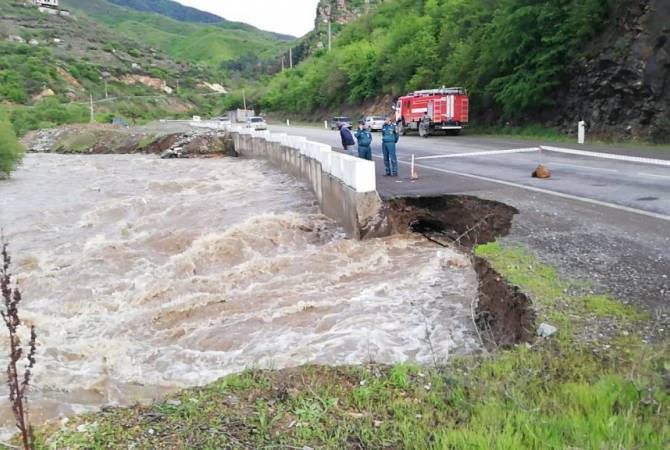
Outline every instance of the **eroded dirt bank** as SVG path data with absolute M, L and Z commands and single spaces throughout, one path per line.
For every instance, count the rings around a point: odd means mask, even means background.
M 90 154 L 158 154 L 164 157 L 184 157 L 237 156 L 232 141 L 226 137 L 224 133 L 182 126 L 163 127 L 158 125 L 140 127 L 124 128 L 107 125 L 91 124 L 93 125 L 73 125 L 30 132 L 21 141 L 31 153 Z
M 475 246 L 493 241 L 509 233 L 514 216 L 519 213 L 517 209 L 496 201 L 485 200 L 472 196 L 446 195 L 429 197 L 403 197 L 390 199 L 386 203 L 386 213 L 393 233 L 402 233 L 410 231 L 422 234 L 428 239 L 442 246 L 455 246 L 465 251 L 471 251 Z M 517 287 L 512 285 L 483 258 L 472 255 L 473 264 L 479 280 L 478 302 L 473 318 L 480 331 L 484 344 L 491 347 L 507 347 L 524 342 L 529 342 L 533 338 L 535 325 L 535 315 L 530 298 Z

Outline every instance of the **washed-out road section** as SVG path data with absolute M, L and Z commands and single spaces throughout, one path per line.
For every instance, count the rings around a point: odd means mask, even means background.
M 559 145 L 552 143 L 463 136 L 437 136 L 425 139 L 414 136 L 401 137 L 398 147 L 400 178 L 383 177 L 380 136 L 374 134 L 373 152 L 377 165 L 377 188 L 382 198 L 452 195 L 468 195 L 502 202 L 520 210 L 510 233 L 502 241 L 515 245 L 522 244 L 546 262 L 558 267 L 562 274 L 586 281 L 586 291 L 611 293 L 625 302 L 645 306 L 658 318 L 659 327 L 667 334 L 670 309 L 670 168 L 670 152 L 656 149 L 635 150 Z M 340 148 L 338 132 L 314 128 L 271 126 L 272 131 L 300 136 Z M 531 178 L 531 174 L 538 164 L 545 164 L 552 172 L 552 178 L 545 180 Z M 538 149 L 542 146 L 587 150 L 587 155 Z M 410 180 L 410 165 L 412 154 L 416 159 L 417 181 Z M 639 157 L 652 159 L 644 163 L 634 160 Z M 607 154 L 590 156 L 589 151 Z

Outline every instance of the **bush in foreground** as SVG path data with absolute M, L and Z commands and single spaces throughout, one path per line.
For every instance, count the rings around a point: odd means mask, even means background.
M 20 162 L 24 154 L 24 148 L 17 139 L 12 126 L 9 122 L 4 111 L 0 110 L 0 178 L 9 176 L 12 171 L 14 171 Z

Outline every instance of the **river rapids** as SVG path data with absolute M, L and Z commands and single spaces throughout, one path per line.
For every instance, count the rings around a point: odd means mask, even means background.
M 477 290 L 476 275 L 466 256 L 411 235 L 361 241 L 347 239 L 338 225 L 321 214 L 309 189 L 261 161 L 234 158 L 170 160 L 138 155 L 80 156 L 30 154 L 11 179 L 0 181 L 0 222 L 13 259 L 12 270 L 24 296 L 21 313 L 26 323 L 36 325 L 39 346 L 34 384 L 29 395 L 33 423 L 93 410 L 104 406 L 149 401 L 180 388 L 204 384 L 249 367 L 280 368 L 305 364 L 355 364 L 371 361 L 387 363 L 411 360 L 431 364 L 478 347 L 469 311 Z M 14 424 L 4 384 L 0 388 L 0 424 L 9 432 Z M 7 342 L 5 329 L 1 330 L 0 368 L 7 366 Z

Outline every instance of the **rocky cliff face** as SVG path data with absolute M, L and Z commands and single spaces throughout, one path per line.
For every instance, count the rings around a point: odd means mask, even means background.
M 333 35 L 336 36 L 343 26 L 354 21 L 375 4 L 382 2 L 384 0 L 320 0 L 317 7 L 314 29 L 305 36 L 300 39 L 292 49 L 293 63 L 297 64 L 317 51 L 326 48 L 328 44 L 328 29 L 327 24 L 330 20 L 332 27 Z M 283 56 L 288 63 L 289 52 L 287 51 Z M 276 67 L 273 72 L 279 71 L 279 67 Z
M 320 0 L 317 9 L 317 13 L 315 21 L 315 29 L 318 29 L 325 22 L 329 20 L 334 23 L 342 25 L 346 25 L 354 20 L 364 13 L 369 6 L 376 3 L 380 3 L 381 0 Z
M 603 35 L 593 43 L 590 56 L 581 61 L 566 91 L 556 95 L 564 95 L 565 101 L 557 100 L 563 105 L 559 113 L 559 124 L 569 130 L 575 129 L 577 120 L 586 120 L 591 133 L 626 138 L 641 138 L 659 142 L 670 142 L 670 0 L 627 0 L 622 2 L 613 18 L 613 23 Z

